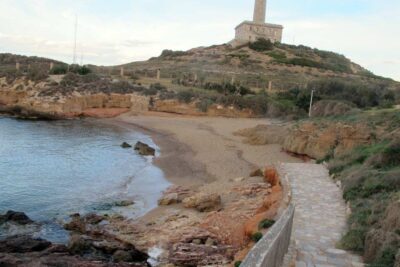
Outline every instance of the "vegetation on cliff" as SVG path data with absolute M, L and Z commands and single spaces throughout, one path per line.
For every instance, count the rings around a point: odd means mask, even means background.
M 380 111 L 378 112 L 368 112 L 361 115 L 339 118 L 334 118 L 350 124 L 356 122 L 365 122 L 376 135 L 369 145 L 361 145 L 341 156 L 335 157 L 329 160 L 329 168 L 334 177 L 342 182 L 344 199 L 350 203 L 352 211 L 349 221 L 349 230 L 340 244 L 343 248 L 358 251 L 363 253 L 365 260 L 373 266 L 394 266 L 397 256 L 400 252 L 400 146 L 400 111 Z M 400 261 L 399 256 L 396 261 Z

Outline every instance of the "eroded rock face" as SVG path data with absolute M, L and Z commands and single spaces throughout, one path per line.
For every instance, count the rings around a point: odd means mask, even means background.
M 221 196 L 217 194 L 212 194 L 200 193 L 191 197 L 185 198 L 183 201 L 184 206 L 187 208 L 194 208 L 199 211 L 201 212 L 205 212 L 209 211 L 218 210 L 221 208 Z
M 140 155 L 145 156 L 155 156 L 155 154 L 156 150 L 148 145 L 139 141 L 140 142 L 137 142 L 134 148 Z
M 347 125 L 342 123 L 320 124 L 316 122 L 306 122 L 292 128 L 285 140 L 282 147 L 287 151 L 302 155 L 307 155 L 316 159 L 323 159 L 330 155 L 337 156 L 343 155 L 358 146 L 369 144 L 374 139 L 374 135 L 371 130 L 367 126 L 359 124 L 355 125 Z
M 314 104 L 313 107 L 312 112 L 313 116 L 322 117 L 329 116 L 333 116 L 349 114 L 351 112 L 357 112 L 357 109 L 354 104 L 341 101 L 329 100 L 321 100 Z

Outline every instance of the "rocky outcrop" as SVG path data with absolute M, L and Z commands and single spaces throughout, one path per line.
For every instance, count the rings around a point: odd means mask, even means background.
M 155 156 L 155 154 L 156 150 L 148 145 L 148 144 L 143 143 L 139 141 L 140 142 L 137 142 L 134 148 L 140 155 L 145 156 Z
M 258 125 L 257 127 L 251 128 L 242 129 L 234 133 L 235 136 L 240 136 L 245 137 L 244 143 L 255 145 L 279 144 L 283 144 L 284 140 L 288 133 L 288 126 L 280 125 Z
M 203 229 L 195 228 L 189 232 L 183 233 L 178 240 L 170 245 L 169 252 L 169 261 L 174 264 L 181 266 L 219 266 L 230 263 L 233 259 L 236 250 L 231 246 L 224 245 L 219 242 L 213 234 Z
M 215 210 L 219 210 L 221 207 L 221 196 L 217 194 L 215 194 L 199 193 L 195 195 L 184 199 L 183 203 L 186 208 L 194 208 L 199 211 L 202 212 L 207 212 Z
M 321 160 L 330 156 L 339 156 L 344 154 L 361 145 L 365 145 L 371 143 L 375 137 L 371 129 L 365 125 L 361 124 L 346 124 L 339 122 L 326 123 L 312 122 L 305 122 L 293 127 L 289 132 L 283 143 L 283 148 L 287 151 L 301 155 L 307 155 L 313 158 Z
M 148 255 L 138 250 L 131 243 L 125 242 L 117 238 L 112 234 L 105 232 L 103 227 L 100 223 L 108 220 L 108 217 L 95 214 L 89 214 L 85 216 L 82 216 L 78 214 L 71 215 L 72 220 L 63 227 L 73 233 L 68 244 L 68 251 L 73 254 L 82 256 L 85 255 L 91 255 L 105 261 L 126 262 L 146 262 L 148 258 Z
M 251 110 L 247 109 L 239 110 L 233 107 L 225 107 L 221 105 L 213 105 L 208 108 L 207 112 L 203 112 L 199 110 L 196 102 L 186 103 L 179 102 L 178 100 L 157 100 L 152 108 L 153 111 L 170 113 L 177 114 L 197 116 L 216 116 L 237 118 L 240 117 L 244 118 L 248 118 L 257 117 Z
M 134 258 L 120 258 L 118 254 L 107 260 L 103 260 L 97 256 L 93 258 L 87 255 L 84 257 L 77 255 L 73 255 L 66 246 L 52 244 L 45 240 L 37 239 L 27 236 L 13 236 L 15 237 L 10 237 L 3 241 L 0 241 L 0 266 L 41 266 L 45 267 L 56 266 L 98 267 L 126 267 L 130 266 L 143 267 L 149 267 L 145 260 L 138 262 L 125 261 L 126 259 L 130 260 L 134 260 Z
M 4 240 L 0 241 L 0 253 L 20 253 L 33 252 L 42 251 L 50 247 L 51 243 L 45 240 L 38 238 L 33 238 L 29 236 L 11 236 L 13 237 L 9 237 Z
M 315 117 L 321 117 L 332 116 L 343 115 L 355 112 L 359 111 L 358 110 L 355 105 L 350 102 L 337 101 L 333 100 L 321 100 L 323 101 L 319 101 L 313 105 L 312 111 L 312 115 Z
M 67 94 L 63 94 L 59 92 L 55 92 L 51 94 L 41 94 L 46 91 L 50 85 L 46 82 L 35 83 L 22 78 L 15 80 L 12 84 L 8 84 L 4 78 L 0 78 L 0 112 L 6 113 L 26 119 L 63 119 L 83 116 L 92 117 L 113 117 L 132 110 L 137 111 L 148 111 L 148 98 L 139 94 L 127 93 L 100 93 L 78 91 Z

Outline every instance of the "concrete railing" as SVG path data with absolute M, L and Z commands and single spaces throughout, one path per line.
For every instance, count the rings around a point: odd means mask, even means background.
M 281 267 L 285 256 L 288 251 L 290 243 L 292 230 L 295 207 L 291 204 L 280 218 L 262 239 L 254 246 L 240 266 L 243 267 Z
M 295 210 L 295 206 L 291 202 L 291 189 L 288 178 L 285 176 L 281 176 L 281 181 L 285 195 L 284 202 L 284 207 L 287 207 L 281 214 L 278 220 L 269 230 L 259 242 L 254 246 L 240 266 L 243 267 L 281 267 L 284 261 L 285 256 L 288 252 L 291 241 L 292 230 Z

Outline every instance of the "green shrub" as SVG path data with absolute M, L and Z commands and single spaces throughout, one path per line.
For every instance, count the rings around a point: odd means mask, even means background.
M 181 91 L 177 94 L 177 98 L 180 102 L 187 103 L 187 104 L 193 101 L 196 96 L 196 94 L 192 91 L 187 90 L 185 91 Z
M 313 60 L 305 58 L 293 58 L 283 61 L 283 62 L 287 64 L 290 64 L 298 66 L 307 67 L 322 68 L 326 67 L 323 64 Z
M 242 263 L 242 261 L 236 261 L 234 264 L 235 267 L 240 267 Z
M 190 54 L 189 52 L 179 51 L 167 50 L 163 50 L 160 57 L 164 58 L 167 57 L 177 57 L 186 55 Z
M 274 59 L 276 60 L 274 61 L 281 62 L 285 62 L 285 61 L 287 58 L 286 53 L 279 51 L 272 51 L 265 54 L 273 58 Z
M 208 98 L 203 98 L 205 99 L 201 99 L 200 102 L 197 103 L 196 106 L 199 110 L 203 112 L 207 112 L 210 106 L 212 106 L 215 102 L 212 100 Z
M 50 70 L 50 74 L 55 75 L 62 75 L 67 73 L 68 71 L 68 65 L 66 64 L 62 64 L 60 65 L 56 65 Z
M 340 246 L 342 249 L 356 251 L 363 251 L 364 248 L 365 232 L 364 230 L 353 229 L 353 230 L 348 231 L 342 239 L 340 243 Z
M 255 242 L 257 242 L 262 239 L 263 235 L 261 232 L 258 232 L 254 233 L 251 237 L 251 239 Z
M 397 254 L 396 248 L 385 248 L 379 257 L 370 265 L 368 266 L 375 267 L 393 267 L 395 264 L 396 256 L 396 252 Z
M 43 70 L 44 69 L 32 67 L 28 72 L 27 74 L 27 78 L 32 81 L 37 82 L 45 80 L 48 78 L 48 74 L 47 71 Z
M 86 66 L 80 66 L 76 64 L 72 64 L 74 65 L 70 65 L 69 69 L 69 73 L 70 72 L 81 75 L 86 75 L 92 72 L 91 69 Z
M 150 89 L 153 89 L 158 91 L 162 91 L 167 89 L 167 88 L 159 83 L 154 83 L 156 84 L 151 84 L 150 87 Z
M 272 227 L 275 223 L 275 221 L 273 220 L 265 219 L 261 221 L 260 222 L 258 226 L 259 229 L 266 229 Z
M 268 40 L 264 38 L 259 38 L 258 40 L 254 42 L 249 44 L 249 48 L 256 51 L 260 52 L 269 51 L 274 49 L 274 45 L 268 38 Z

